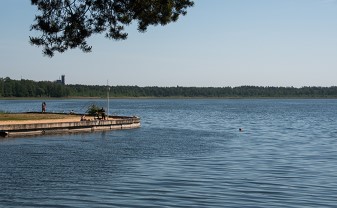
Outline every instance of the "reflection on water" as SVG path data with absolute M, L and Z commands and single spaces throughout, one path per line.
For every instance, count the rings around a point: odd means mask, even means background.
M 121 115 L 139 115 L 142 120 L 142 127 L 138 129 L 84 134 L 62 135 L 10 139 L 0 139 L 0 207 L 334 207 L 337 203 L 337 182 L 336 178 L 337 166 L 336 124 L 337 100 L 179 100 L 125 100 L 110 100 L 110 112 Z M 106 100 L 49 100 L 47 104 L 47 111 L 60 112 L 73 110 L 82 114 L 92 102 L 102 106 L 106 105 Z M 41 100 L 21 101 L 0 101 L 1 110 L 15 112 L 21 111 L 40 110 Z M 243 128 L 243 132 L 239 132 L 238 128 Z

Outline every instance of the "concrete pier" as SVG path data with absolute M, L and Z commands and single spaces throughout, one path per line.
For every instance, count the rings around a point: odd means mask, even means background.
M 28 136 L 36 135 L 55 134 L 75 133 L 84 132 L 105 131 L 110 130 L 131 129 L 140 127 L 140 118 L 138 117 L 114 116 L 110 117 L 109 116 L 109 120 L 91 120 L 71 122 L 62 122 L 42 123 L 12 124 L 0 125 L 0 136 L 5 137 Z

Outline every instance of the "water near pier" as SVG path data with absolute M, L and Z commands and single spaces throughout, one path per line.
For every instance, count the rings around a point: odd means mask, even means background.
M 143 126 L 139 129 L 68 135 L 60 135 L 23 138 L 0 139 L 0 207 L 241 207 L 336 207 L 337 200 L 337 100 L 233 100 L 201 99 L 195 100 L 173 99 L 153 100 L 149 99 L 139 100 L 110 100 L 110 114 L 125 115 L 136 115 L 141 117 Z M 82 114 L 91 103 L 106 106 L 106 100 L 48 100 L 47 111 L 62 112 L 76 111 Z M 42 100 L 8 101 L 0 100 L 0 110 L 13 112 L 32 111 L 40 111 Z

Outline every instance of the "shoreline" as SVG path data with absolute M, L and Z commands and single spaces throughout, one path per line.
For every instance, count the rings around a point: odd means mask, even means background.
M 238 97 L 187 97 L 174 96 L 170 97 L 110 97 L 109 100 L 120 99 L 140 99 L 138 100 L 147 99 L 198 99 L 337 99 L 337 96 L 313 97 L 286 97 L 288 96 L 282 97 L 244 97 L 246 96 Z M 106 100 L 108 98 L 104 97 L 84 97 L 80 96 L 82 97 L 0 97 L 0 100 L 70 100 L 74 99 L 85 100 L 85 99 L 92 100 L 98 99 L 102 100 Z
M 86 116 L 85 120 L 81 120 L 81 115 L 75 114 L 64 114 L 65 118 L 57 118 L 35 119 L 28 118 L 20 120 L 10 119 L 0 121 L 0 136 L 3 137 L 30 136 L 35 136 L 49 134 L 60 134 L 75 133 L 86 132 L 103 131 L 114 130 L 131 129 L 138 128 L 141 126 L 139 117 L 132 116 L 109 116 L 106 120 L 98 119 L 93 116 Z M 29 115 L 30 113 L 19 114 L 22 115 Z M 61 115 L 59 114 L 48 114 L 51 115 Z M 29 116 L 38 115 L 36 114 L 32 115 Z

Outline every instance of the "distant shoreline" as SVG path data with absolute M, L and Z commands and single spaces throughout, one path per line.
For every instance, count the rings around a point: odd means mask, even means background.
M 244 97 L 246 96 L 238 97 L 187 97 L 174 96 L 168 97 L 128 97 L 122 96 L 124 97 L 109 97 L 110 100 L 119 99 L 159 99 L 157 100 L 164 99 L 215 99 L 265 99 L 315 99 L 337 99 L 337 96 L 313 97 L 286 97 L 288 96 L 282 97 Z M 106 101 L 107 97 L 85 97 L 81 96 L 79 97 L 0 97 L 0 100 L 52 100 L 62 100 L 81 99 L 101 99 Z
M 147 87 L 131 86 L 102 86 L 61 84 L 53 82 L 38 82 L 30 80 L 13 80 L 7 78 L 2 80 L 0 87 L 0 99 L 16 99 L 20 98 L 25 99 L 63 99 L 102 99 L 109 97 L 113 99 L 193 99 L 198 98 L 205 99 L 278 99 L 280 98 L 285 99 L 305 99 L 309 98 L 316 99 L 318 98 L 323 99 L 333 99 L 337 98 L 337 86 L 325 87 L 320 87 L 310 86 L 298 88 L 292 87 L 274 87 L 270 86 L 266 87 L 261 86 L 217 87 L 184 87 L 180 86 L 172 87 L 165 87 L 151 86 Z

